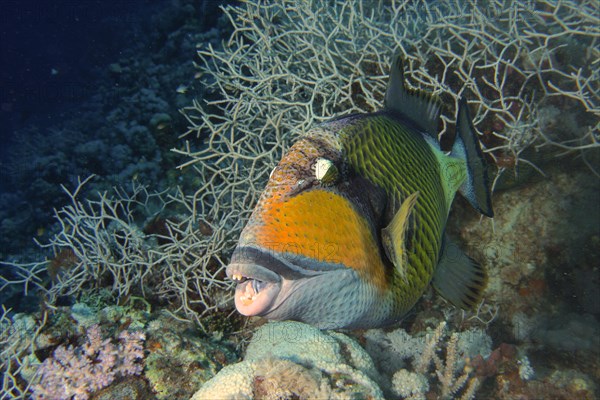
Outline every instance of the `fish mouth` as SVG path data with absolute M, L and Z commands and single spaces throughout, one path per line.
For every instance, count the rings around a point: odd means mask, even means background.
M 235 294 L 235 306 L 240 313 L 246 316 L 259 316 L 264 314 L 270 310 L 281 289 L 281 277 L 277 274 L 262 266 L 255 264 L 245 264 L 235 263 L 228 265 L 226 270 L 227 276 L 237 283 Z
M 248 316 L 265 316 L 277 309 L 291 295 L 303 285 L 299 282 L 306 283 L 310 278 L 314 278 L 327 271 L 332 271 L 338 269 L 345 269 L 344 266 L 323 263 L 303 257 L 287 258 L 282 254 L 255 246 L 239 246 L 234 252 L 231 262 L 226 269 L 227 276 L 237 283 L 235 295 L 235 304 L 238 311 L 242 314 Z

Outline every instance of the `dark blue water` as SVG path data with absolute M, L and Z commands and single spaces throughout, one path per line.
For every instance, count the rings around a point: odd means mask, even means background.
M 64 0 L 50 2 L 29 0 L 21 1 L 9 0 L 2 2 L 0 48 L 0 62 L 2 66 L 0 73 L 0 137 L 3 143 L 10 142 L 14 131 L 30 123 L 53 125 L 57 123 L 58 115 L 94 94 L 95 81 L 98 77 L 98 69 L 116 60 L 122 50 L 141 38 L 135 36 L 141 32 L 139 28 L 145 17 L 166 2 L 152 1 L 120 1 L 112 3 L 93 0 L 80 1 Z M 1 146 L 6 152 L 7 146 Z
M 73 185 L 79 176 L 84 177 L 95 174 L 105 186 L 121 184 L 144 172 L 146 183 L 160 184 L 162 170 L 173 168 L 175 162 L 168 153 L 176 134 L 140 143 L 142 136 L 153 136 L 149 122 L 154 114 L 163 113 L 172 116 L 172 129 L 183 130 L 185 126 L 178 109 L 189 103 L 196 94 L 193 89 L 184 94 L 175 92 L 178 86 L 194 80 L 195 37 L 216 26 L 218 19 L 212 17 L 220 3 L 189 0 L 175 3 L 168 1 L 121 1 L 111 4 L 101 1 L 66 1 L 48 2 L 27 0 L 2 2 L 2 31 L 0 37 L 0 156 L 0 213 L 5 222 L 0 228 L 0 248 L 4 254 L 12 254 L 32 244 L 31 238 L 37 232 L 47 232 L 53 220 L 53 209 L 61 207 L 66 200 L 60 184 Z M 136 167 L 140 160 L 147 160 L 144 165 Z M 177 38 L 168 37 L 173 32 L 178 32 Z

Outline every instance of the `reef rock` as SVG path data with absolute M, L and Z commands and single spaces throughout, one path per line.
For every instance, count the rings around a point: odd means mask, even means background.
M 354 340 L 341 333 L 323 331 L 303 323 L 287 321 L 269 323 L 264 325 L 256 331 L 248 347 L 243 361 L 223 368 L 214 378 L 204 384 L 200 390 L 193 395 L 192 400 L 211 399 L 249 399 L 253 398 L 274 399 L 301 398 L 306 399 L 335 398 L 362 398 L 383 399 L 383 394 L 378 383 L 380 378 L 370 357 Z

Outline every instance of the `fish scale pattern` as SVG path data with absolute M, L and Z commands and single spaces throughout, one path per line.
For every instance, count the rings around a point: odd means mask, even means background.
M 420 193 L 413 211 L 412 235 L 407 235 L 410 239 L 407 246 L 409 253 L 406 280 L 396 276 L 399 291 L 411 293 L 410 298 L 414 298 L 414 292 L 420 292 L 429 283 L 436 265 L 441 245 L 442 232 L 448 213 L 445 196 L 441 181 L 439 162 L 427 143 L 394 119 L 385 114 L 342 129 L 339 133 L 351 166 L 385 190 L 391 199 L 396 199 L 387 216 L 391 217 L 397 212 L 404 199 L 416 191 Z

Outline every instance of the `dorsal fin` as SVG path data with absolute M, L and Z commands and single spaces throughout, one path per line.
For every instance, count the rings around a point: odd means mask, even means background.
M 441 106 L 441 102 L 437 97 L 421 91 L 406 89 L 404 81 L 404 71 L 402 58 L 396 55 L 391 65 L 389 78 L 385 96 L 384 106 L 386 110 L 390 110 L 401 114 L 431 136 L 437 139 L 438 124 Z

